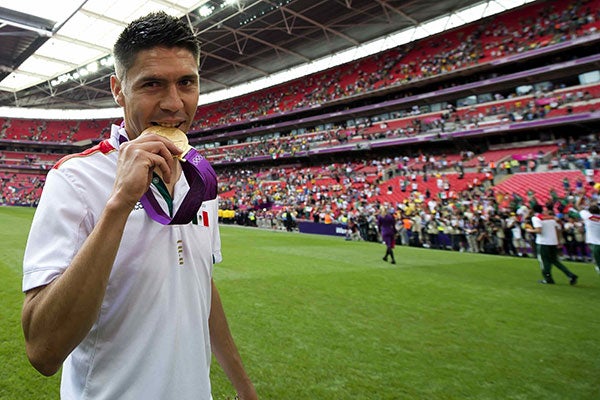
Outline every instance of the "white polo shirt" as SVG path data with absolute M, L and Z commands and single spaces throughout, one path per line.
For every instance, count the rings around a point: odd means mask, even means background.
M 542 214 L 537 214 L 532 217 L 532 226 L 537 229 L 538 228 L 542 228 L 541 233 L 536 233 L 536 244 L 547 245 L 558 245 L 558 241 L 557 228 L 561 228 L 554 217 Z
M 600 215 L 591 213 L 587 210 L 580 211 L 580 215 L 585 224 L 586 238 L 587 243 L 596 245 L 600 245 Z
M 130 214 L 111 274 L 99 316 L 87 336 L 68 357 L 62 366 L 61 399 L 127 400 L 154 399 L 211 399 L 209 375 L 211 356 L 208 322 L 211 300 L 211 278 L 213 263 L 221 261 L 217 198 L 203 203 L 198 215 L 199 223 L 165 226 L 150 219 L 139 202 Z M 66 157 L 49 172 L 41 199 L 33 221 L 24 257 L 23 292 L 47 284 L 63 273 L 96 224 L 113 188 L 119 145 L 118 135 L 126 135 L 123 129 L 113 126 L 111 138 L 79 155 Z M 189 186 L 183 174 L 174 188 L 173 211 L 177 210 Z M 156 190 L 155 197 L 162 198 Z

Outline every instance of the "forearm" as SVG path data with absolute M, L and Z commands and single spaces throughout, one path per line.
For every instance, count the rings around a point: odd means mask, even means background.
M 22 321 L 28 356 L 33 366 L 45 375 L 52 375 L 58 370 L 67 356 L 86 336 L 96 320 L 99 312 L 129 212 L 126 208 L 113 206 L 109 202 L 97 224 L 64 273 L 47 286 L 27 292 L 23 308 Z
M 231 334 L 217 288 L 212 282 L 212 292 L 211 309 L 209 319 L 209 325 L 211 345 L 212 350 L 217 360 L 242 400 L 249 399 L 258 399 L 254 387 L 243 366 L 242 360 Z
M 562 246 L 563 239 L 562 230 L 557 228 L 556 231 L 557 238 L 558 244 L 559 247 L 563 247 Z

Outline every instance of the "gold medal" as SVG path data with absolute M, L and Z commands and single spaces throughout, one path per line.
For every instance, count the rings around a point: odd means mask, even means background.
M 175 157 L 180 159 L 180 160 L 184 161 L 184 157 L 191 148 L 186 134 L 182 131 L 176 128 L 165 127 L 156 125 L 157 126 L 152 126 L 144 130 L 141 135 L 149 133 L 153 133 L 163 137 L 169 140 L 175 144 L 182 152 L 181 154 Z

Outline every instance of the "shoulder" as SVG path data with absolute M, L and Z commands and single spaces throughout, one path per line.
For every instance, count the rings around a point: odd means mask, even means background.
M 68 188 L 75 191 L 83 199 L 106 200 L 106 192 L 110 190 L 114 181 L 117 158 L 115 149 L 107 140 L 82 152 L 66 156 L 59 160 L 49 172 L 43 191 L 47 191 L 49 187 L 55 187 L 55 195 L 62 196 L 64 191 Z
M 77 166 L 88 161 L 90 161 L 99 156 L 105 156 L 115 151 L 116 151 L 115 147 L 111 144 L 109 140 L 104 140 L 98 144 L 81 152 L 68 155 L 59 160 L 52 168 L 58 170 L 62 168 L 73 167 L 77 168 Z
M 202 208 L 217 209 L 218 209 L 218 202 L 219 198 L 218 196 L 215 198 L 210 200 L 206 200 L 202 202 Z
M 581 210 L 580 212 L 579 210 L 580 217 L 583 219 L 588 219 L 593 215 L 587 210 Z

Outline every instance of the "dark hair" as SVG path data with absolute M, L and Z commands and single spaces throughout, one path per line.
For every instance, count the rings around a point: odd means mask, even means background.
M 541 213 L 543 211 L 543 207 L 538 203 L 537 203 L 535 204 L 534 204 L 532 208 L 534 212 L 539 213 Z
M 593 214 L 600 214 L 600 209 L 598 205 L 594 204 L 589 207 L 589 212 Z
M 118 77 L 122 79 L 125 73 L 134 63 L 138 52 L 156 47 L 165 47 L 169 48 L 178 47 L 189 50 L 197 61 L 199 58 L 200 50 L 199 41 L 190 28 L 185 22 L 175 17 L 169 15 L 162 11 L 149 14 L 131 22 L 122 32 L 114 45 L 113 52 L 115 60 L 115 70 Z

